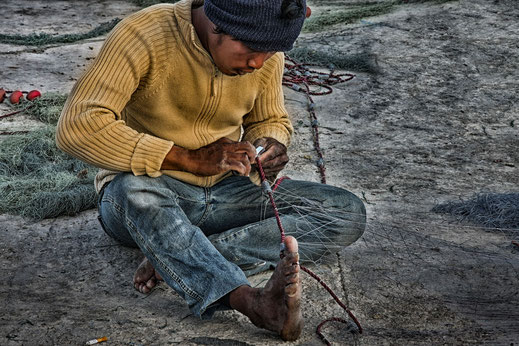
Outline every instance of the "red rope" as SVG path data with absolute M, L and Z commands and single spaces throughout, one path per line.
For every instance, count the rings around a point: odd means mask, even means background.
M 1 115 L 0 114 L 0 119 L 15 115 L 25 111 L 32 107 L 34 105 L 30 105 L 22 109 L 9 113 Z
M 314 95 L 326 95 L 332 92 L 331 85 L 348 81 L 355 77 L 351 74 L 334 74 L 333 68 L 329 73 L 325 73 L 309 69 L 305 65 L 297 63 L 286 55 L 285 71 L 283 77 L 283 85 L 288 86 L 296 91 L 305 93 L 308 101 L 308 112 L 310 113 L 314 147 L 318 157 L 316 164 L 319 169 L 322 183 L 326 185 L 326 180 L 324 159 L 319 140 L 319 131 L 318 127 L 319 123 L 315 111 L 315 104 L 311 96 Z M 272 189 L 267 180 L 260 161 L 256 156 L 256 161 L 262 184 L 263 190 L 268 194 L 281 235 L 280 257 L 284 258 L 285 240 L 285 233 L 273 195 L 273 191 L 277 189 L 285 177 L 278 179 Z M 307 273 L 319 283 L 322 287 L 326 289 L 339 306 L 344 310 L 357 326 L 359 334 L 363 332 L 362 326 L 358 320 L 354 315 L 325 282 L 316 274 L 304 266 L 300 266 L 301 270 Z M 333 317 L 320 323 L 316 329 L 317 334 L 325 344 L 331 345 L 329 341 L 325 338 L 321 331 L 326 323 L 334 321 L 347 324 L 348 322 L 341 318 Z M 299 87 L 301 83 L 305 88 Z
M 277 179 L 273 187 L 272 188 L 273 191 L 275 192 L 281 183 L 283 181 L 287 179 L 291 179 L 290 178 L 286 176 L 282 176 L 281 178 Z
M 307 268 L 301 265 L 301 269 L 307 273 L 312 277 L 317 280 L 319 284 L 328 291 L 328 292 L 341 308 L 343 308 L 358 327 L 359 333 L 363 333 L 363 329 L 358 320 L 351 311 L 347 307 L 338 297 L 328 285 L 316 274 Z M 328 320 L 321 323 L 318 327 L 317 331 L 319 335 L 320 330 L 320 326 L 324 325 Z M 329 320 L 336 320 L 337 322 L 337 318 L 333 318 Z M 344 323 L 348 323 L 345 320 Z
M 336 84 L 345 82 L 354 78 L 354 75 L 348 73 L 336 74 L 333 69 L 328 73 L 318 71 L 309 69 L 307 65 L 301 64 L 286 56 L 285 70 L 283 77 L 283 85 L 290 87 L 295 91 L 305 93 L 308 101 L 308 111 L 310 114 L 313 139 L 314 145 L 318 158 L 316 164 L 319 170 L 322 184 L 326 184 L 326 172 L 325 163 L 319 140 L 319 123 L 315 111 L 315 104 L 311 95 L 326 95 L 332 93 L 333 90 L 331 86 Z
M 316 332 L 317 334 L 326 345 L 331 346 L 331 344 L 325 337 L 322 333 L 321 331 L 325 324 L 334 321 L 346 324 L 348 323 L 347 321 L 341 318 L 333 317 L 332 318 L 325 320 L 320 323 L 316 329 Z
M 261 163 L 258 156 L 256 158 L 256 162 L 261 179 L 263 189 L 269 197 L 280 232 L 281 239 L 280 252 L 280 257 L 284 258 L 285 243 L 285 231 L 283 227 L 275 200 L 274 201 L 273 191 L 268 182 Z M 317 281 L 322 287 L 326 289 L 339 306 L 344 309 L 357 326 L 360 334 L 363 330 L 361 324 L 354 315 L 325 282 L 316 274 L 309 269 L 303 266 L 299 267 Z M 321 339 L 328 345 L 330 344 L 321 332 L 323 325 L 331 321 L 343 321 L 344 324 L 348 322 L 339 318 L 332 318 L 321 323 L 317 328 L 316 332 Z M 276 189 L 283 179 L 283 178 L 275 186 Z
M 273 208 L 277 223 L 279 229 L 281 234 L 280 248 L 281 254 L 281 258 L 285 245 L 285 231 L 283 227 L 275 201 L 274 202 L 273 192 L 267 180 L 262 166 L 258 155 L 256 159 L 257 166 L 260 174 L 262 186 L 264 191 L 268 194 L 271 204 Z

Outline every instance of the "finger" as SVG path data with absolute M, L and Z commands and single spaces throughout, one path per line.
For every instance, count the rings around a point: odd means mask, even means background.
M 276 170 L 280 170 L 284 167 L 285 167 L 288 162 L 288 156 L 284 155 L 285 156 L 279 156 L 271 160 L 266 161 L 262 162 L 262 166 L 265 172 Z
M 264 168 L 264 172 L 266 176 L 271 176 L 269 177 L 276 176 L 277 176 L 279 172 L 283 170 L 285 168 L 283 167 L 278 167 L 274 168 L 266 170 Z
M 219 139 L 215 142 L 213 143 L 227 144 L 231 144 L 238 143 L 226 137 L 223 137 Z
M 236 152 L 241 153 L 245 153 L 250 161 L 254 161 L 254 160 L 256 156 L 256 150 L 254 146 L 249 142 L 248 141 L 244 141 L 236 144 Z
M 241 175 L 246 175 L 247 177 L 250 173 L 251 167 L 251 163 L 247 154 L 245 153 L 234 153 L 233 155 L 229 157 L 228 161 L 229 167 L 237 172 Z
M 282 153 L 274 157 L 269 158 L 266 160 L 261 161 L 263 168 L 267 171 L 270 169 L 275 169 L 281 167 L 281 168 L 285 166 L 288 163 L 289 159 L 288 155 L 286 153 Z
M 247 165 L 240 161 L 231 161 L 233 162 L 229 162 L 229 164 L 230 170 L 231 170 L 243 176 L 249 176 L 251 167 L 249 163 L 249 165 Z
M 266 147 L 267 145 L 267 139 L 265 138 L 260 138 L 256 140 L 255 140 L 253 144 L 255 148 L 256 147 L 261 146 L 263 147 Z
M 264 151 L 259 155 L 259 159 L 262 164 L 271 160 L 278 155 L 276 146 L 268 145 L 267 143 L 267 147 L 265 147 Z

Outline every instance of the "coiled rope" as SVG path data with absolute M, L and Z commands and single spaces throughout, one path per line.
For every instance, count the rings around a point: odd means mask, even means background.
M 319 139 L 319 122 L 315 110 L 315 104 L 312 96 L 318 96 L 331 94 L 333 90 L 331 86 L 348 81 L 355 77 L 353 74 L 345 73 L 336 74 L 333 65 L 330 65 L 328 73 L 310 69 L 309 67 L 318 65 L 304 64 L 298 63 L 288 56 L 285 56 L 285 67 L 282 84 L 291 88 L 296 92 L 300 92 L 305 94 L 308 102 L 307 109 L 310 115 L 311 124 L 314 147 L 318 157 L 316 164 L 319 170 L 321 179 L 321 183 L 326 184 L 326 170 L 324 158 Z

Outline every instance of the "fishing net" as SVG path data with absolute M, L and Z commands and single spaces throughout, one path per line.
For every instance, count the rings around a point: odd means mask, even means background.
M 321 31 L 332 25 L 341 24 L 349 24 L 354 23 L 363 18 L 383 15 L 391 12 L 395 10 L 397 6 L 412 3 L 424 3 L 428 2 L 435 3 L 440 3 L 449 2 L 455 0 L 389 0 L 391 1 L 368 2 L 364 2 L 345 4 L 339 8 L 335 8 L 332 10 L 324 11 L 317 15 L 313 15 L 307 20 L 306 20 L 303 28 L 303 32 L 314 32 Z
M 19 45 L 29 45 L 38 46 L 61 43 L 71 43 L 86 39 L 97 37 L 105 34 L 112 30 L 120 20 L 118 17 L 108 22 L 102 23 L 100 25 L 86 33 L 72 34 L 53 35 L 45 33 L 35 33 L 27 35 L 14 35 L 0 34 L 0 43 Z
M 18 35 L 0 34 L 0 43 L 18 45 L 41 46 L 53 44 L 63 44 L 72 43 L 83 40 L 97 37 L 106 34 L 118 24 L 121 19 L 119 18 L 115 18 L 110 21 L 101 23 L 96 27 L 85 33 L 62 34 L 34 33 L 27 35 Z M 164 1 L 156 0 L 134 0 L 132 1 L 136 6 L 145 7 L 160 3 L 174 3 L 179 1 L 177 0 Z
M 44 123 L 56 125 L 58 121 L 65 102 L 67 98 L 67 95 L 55 94 L 47 94 L 43 96 L 35 99 L 31 101 L 32 106 L 25 109 L 24 113 L 29 115 Z M 16 108 L 25 108 L 26 104 L 22 103 Z
M 314 201 L 301 198 L 298 202 L 279 209 L 282 219 L 287 208 L 298 210 L 301 227 L 311 229 L 312 238 L 303 234 L 297 238 L 300 245 L 301 261 L 324 279 L 343 301 L 362 300 L 362 310 L 353 310 L 364 329 L 371 333 L 385 333 L 380 328 L 390 328 L 387 337 L 395 338 L 401 332 L 404 339 L 409 340 L 406 330 L 423 330 L 424 334 L 415 336 L 418 343 L 428 340 L 433 343 L 446 324 L 456 323 L 461 334 L 473 335 L 478 340 L 485 340 L 488 334 L 483 327 L 492 328 L 494 335 L 506 335 L 514 326 L 517 315 L 512 308 L 519 303 L 516 279 L 519 275 L 519 248 L 513 243 L 519 232 L 518 227 L 510 228 L 517 223 L 517 194 L 496 194 L 475 204 L 485 204 L 484 209 L 491 209 L 493 214 L 485 214 L 485 222 L 493 218 L 494 213 L 499 214 L 497 226 L 473 226 L 457 222 L 453 223 L 430 214 L 431 204 L 415 205 L 423 213 L 419 219 L 400 210 L 391 210 L 369 215 L 364 236 L 353 245 L 346 239 L 331 237 L 328 228 L 352 218 L 354 214 L 328 206 L 324 208 Z M 330 340 L 347 342 L 352 344 L 356 343 L 355 328 L 351 323 L 347 328 L 331 325 L 325 329 Z M 346 316 L 330 300 L 322 299 L 323 316 Z M 294 200 L 292 193 L 285 190 L 282 183 L 274 194 L 276 201 Z M 312 288 L 311 297 L 321 294 L 324 299 L 327 295 L 309 278 L 302 274 L 305 285 Z M 515 212 L 498 212 L 511 206 L 515 201 Z M 472 320 L 478 321 L 483 326 L 472 324 Z M 459 320 L 462 315 L 468 320 Z M 507 224 L 507 230 L 500 229 Z
M 34 101 L 33 106 L 25 111 L 46 124 L 41 128 L 27 133 L 10 135 L 1 139 L 0 164 L 0 213 L 16 214 L 36 219 L 41 219 L 65 215 L 72 215 L 95 206 L 96 194 L 93 185 L 93 180 L 97 170 L 81 161 L 68 156 L 57 148 L 55 144 L 55 126 L 66 98 L 62 95 L 48 95 Z
M 445 202 L 435 206 L 432 211 L 437 213 L 448 214 L 456 217 L 461 221 L 468 221 L 484 227 L 496 229 L 506 229 L 513 230 L 519 229 L 519 193 L 480 193 L 467 200 Z
M 306 47 L 297 47 L 288 52 L 288 55 L 292 58 L 301 63 L 312 65 L 316 65 L 330 67 L 345 70 L 361 72 L 374 73 L 378 72 L 378 68 L 374 62 L 374 58 L 372 54 L 366 52 L 345 54 L 339 50 L 329 47 L 325 50 L 319 50 Z

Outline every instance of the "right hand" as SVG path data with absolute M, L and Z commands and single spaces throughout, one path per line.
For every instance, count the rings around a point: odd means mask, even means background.
M 256 154 L 254 146 L 250 143 L 245 141 L 241 142 L 236 142 L 226 138 L 221 138 L 215 142 L 195 150 L 189 150 L 175 146 L 170 151 L 167 155 L 162 165 L 162 169 L 167 169 L 184 171 L 192 173 L 199 176 L 209 176 L 227 172 L 232 170 L 237 172 L 238 174 L 248 176 L 251 169 L 251 162 L 254 162 Z

